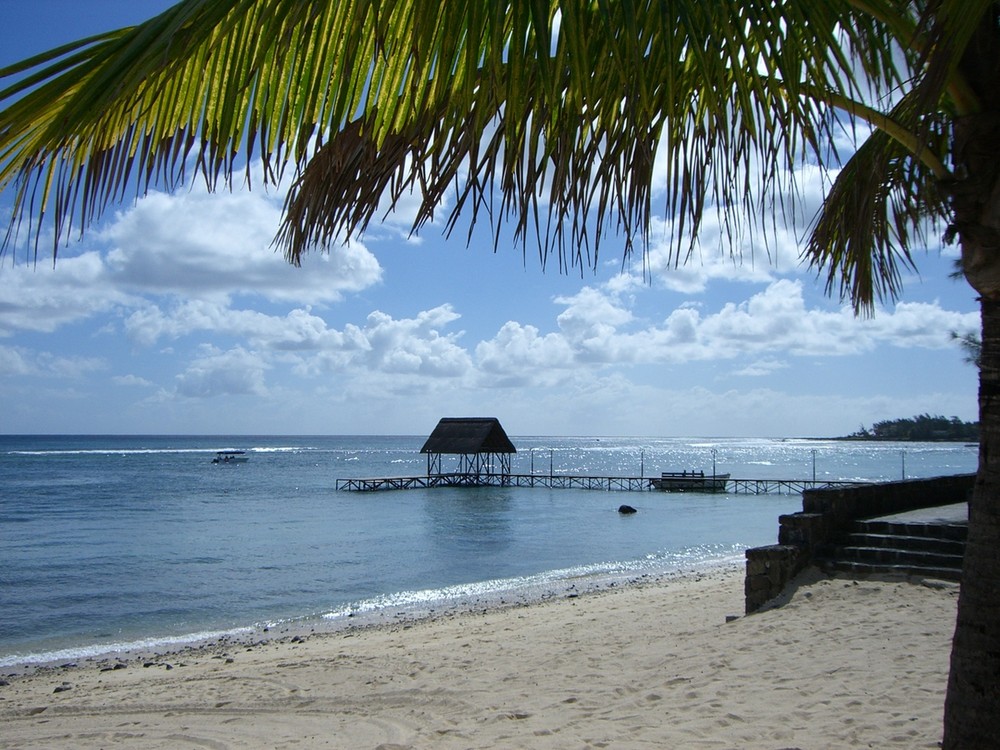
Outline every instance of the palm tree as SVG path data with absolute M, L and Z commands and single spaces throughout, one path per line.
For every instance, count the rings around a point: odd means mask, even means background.
M 152 185 L 174 187 L 195 171 L 213 188 L 231 183 L 240 164 L 259 156 L 267 183 L 294 176 L 277 242 L 293 263 L 311 247 L 329 248 L 369 226 L 384 200 L 417 191 L 422 201 L 414 230 L 431 220 L 450 194 L 449 233 L 460 216 L 495 228 L 510 221 L 521 245 L 564 267 L 593 265 L 609 232 L 624 240 L 625 255 L 642 250 L 649 224 L 654 179 L 668 192 L 664 208 L 674 227 L 673 261 L 686 260 L 706 212 L 716 211 L 726 228 L 724 249 L 766 244 L 771 229 L 796 210 L 794 169 L 809 162 L 830 175 L 829 195 L 809 230 L 804 256 L 833 292 L 851 300 L 860 315 L 896 294 L 927 229 L 939 221 L 961 245 L 964 274 L 982 305 L 981 447 L 946 705 L 945 748 L 993 746 L 1000 733 L 1000 486 L 1000 189 L 1000 2 L 983 0 L 628 0 L 484 2 L 480 0 L 186 0 L 146 23 L 83 40 L 0 71 L 11 82 L 0 95 L 0 188 L 13 194 L 15 212 L 4 246 L 38 249 L 39 237 L 54 228 L 53 254 L 71 231 L 85 229 L 111 205 Z M 845 134 L 859 144 L 848 157 L 836 148 Z

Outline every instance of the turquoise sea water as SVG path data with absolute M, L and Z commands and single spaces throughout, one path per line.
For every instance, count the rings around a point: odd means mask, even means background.
M 360 494 L 334 491 L 337 478 L 424 474 L 423 437 L 0 436 L 0 667 L 181 643 L 204 637 L 287 627 L 328 627 L 363 616 L 558 593 L 595 577 L 625 580 L 641 575 L 691 571 L 708 565 L 740 563 L 745 548 L 775 542 L 778 515 L 801 509 L 799 496 L 694 495 L 515 488 L 445 488 Z M 653 477 L 664 470 L 715 469 L 742 478 L 888 480 L 974 472 L 977 448 L 960 444 L 864 443 L 806 440 L 511 437 L 518 448 L 512 471 Z M 246 464 L 223 466 L 210 463 L 216 450 L 245 449 L 251 457 Z M 620 516 L 616 509 L 625 502 L 639 509 L 635 516 Z

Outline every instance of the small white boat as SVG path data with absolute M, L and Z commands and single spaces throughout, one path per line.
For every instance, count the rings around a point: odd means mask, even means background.
M 243 463 L 247 462 L 249 458 L 245 451 L 227 450 L 225 451 L 218 451 L 212 461 L 213 464 L 228 464 Z
M 686 492 L 725 493 L 730 474 L 713 474 L 706 476 L 703 471 L 684 471 L 682 472 L 663 472 L 659 479 L 650 479 L 651 487 L 658 490 L 670 492 Z

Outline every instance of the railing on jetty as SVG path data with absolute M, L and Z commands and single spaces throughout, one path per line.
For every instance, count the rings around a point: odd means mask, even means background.
M 795 480 L 761 479 L 728 479 L 726 493 L 731 494 L 752 494 L 756 495 L 777 494 L 799 494 L 808 489 L 833 489 L 839 487 L 856 486 L 870 483 L 862 481 Z
M 614 491 L 660 491 L 652 487 L 650 477 L 595 476 L 554 474 L 482 474 L 447 473 L 424 476 L 341 479 L 336 480 L 336 490 L 365 492 L 442 487 L 509 486 Z M 856 485 L 865 483 L 854 481 L 752 479 L 730 479 L 726 483 L 726 488 L 717 492 L 691 491 L 700 494 L 798 494 L 807 489 Z M 676 494 L 670 491 L 662 491 L 666 494 Z

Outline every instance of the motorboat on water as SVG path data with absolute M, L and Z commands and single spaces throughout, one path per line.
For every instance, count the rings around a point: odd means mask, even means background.
M 680 472 L 662 472 L 660 478 L 650 478 L 650 486 L 654 489 L 669 492 L 686 492 L 725 493 L 730 474 L 711 474 L 706 476 L 703 471 L 684 471 Z
M 249 457 L 245 451 L 231 450 L 218 451 L 212 461 L 213 464 L 229 464 L 244 463 L 248 461 Z

